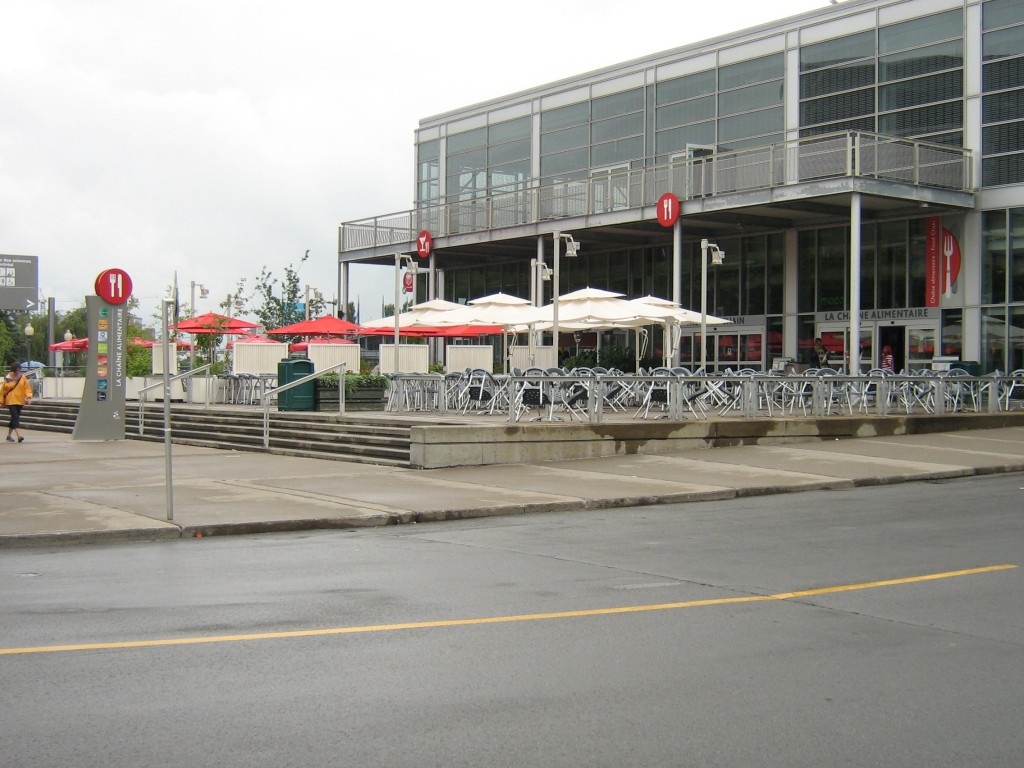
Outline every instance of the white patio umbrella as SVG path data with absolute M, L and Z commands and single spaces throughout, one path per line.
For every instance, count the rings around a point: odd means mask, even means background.
M 462 309 L 464 305 L 440 299 L 435 299 L 412 306 L 408 311 L 398 314 L 399 327 L 432 326 L 449 324 L 444 319 L 445 315 L 453 310 Z M 395 316 L 393 315 L 362 323 L 363 327 L 370 328 L 393 328 L 395 324 Z
M 537 321 L 542 314 L 541 310 L 531 304 L 528 300 L 500 292 L 468 301 L 467 305 L 445 314 L 445 323 L 450 322 L 457 325 L 499 325 L 505 328 L 503 335 L 503 359 L 506 372 L 508 367 L 508 333 L 515 333 L 517 329 Z

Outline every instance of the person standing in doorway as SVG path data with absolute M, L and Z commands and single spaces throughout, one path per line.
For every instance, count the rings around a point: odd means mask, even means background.
M 820 368 L 828 367 L 828 351 L 824 346 L 820 337 L 814 339 L 813 354 L 814 360 Z
M 7 438 L 7 442 L 14 442 L 16 437 L 18 443 L 24 442 L 24 438 L 20 432 L 20 416 L 23 407 L 31 402 L 32 396 L 31 384 L 21 372 L 20 364 L 14 363 L 5 377 L 0 392 L 0 403 L 8 408 L 10 415 Z
M 880 367 L 884 371 L 895 374 L 894 365 L 895 367 L 893 350 L 891 346 L 885 345 L 882 350 L 881 363 Z

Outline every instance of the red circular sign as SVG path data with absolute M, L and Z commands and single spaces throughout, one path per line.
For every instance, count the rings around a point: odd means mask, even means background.
M 674 193 L 668 192 L 660 197 L 657 204 L 657 216 L 659 224 L 666 227 L 673 226 L 678 218 L 680 213 L 680 205 L 678 197 Z
M 413 292 L 414 286 L 414 277 L 412 271 L 408 271 L 404 273 L 402 280 L 403 284 L 403 290 L 405 293 L 409 293 Z
M 100 273 L 95 282 L 95 293 L 110 304 L 122 304 L 128 301 L 131 294 L 133 285 L 130 277 L 124 270 L 117 268 L 111 268 Z
M 417 240 L 417 253 L 422 258 L 427 258 L 431 252 L 433 243 L 431 234 L 428 230 L 424 230 L 419 233 Z

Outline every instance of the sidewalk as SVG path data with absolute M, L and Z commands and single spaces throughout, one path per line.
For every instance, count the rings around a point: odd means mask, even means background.
M 163 444 L 138 441 L 94 443 L 74 442 L 68 434 L 27 431 L 24 444 L 0 443 L 0 547 L 156 539 L 328 528 L 346 528 L 515 514 L 724 499 L 736 497 L 1024 471 L 1024 426 L 995 429 L 781 445 L 707 449 L 656 455 L 631 455 L 544 463 L 417 470 L 174 445 L 173 450 L 173 521 L 167 521 L 166 464 Z

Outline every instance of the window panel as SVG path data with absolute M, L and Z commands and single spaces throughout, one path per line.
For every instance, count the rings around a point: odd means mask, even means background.
M 768 133 L 779 132 L 784 129 L 783 121 L 784 117 L 782 108 L 778 107 L 728 118 L 718 121 L 719 143 Z
M 715 116 L 715 97 L 707 96 L 658 108 L 656 114 L 656 128 L 660 130 L 698 121 L 706 120 Z
M 875 61 L 871 60 L 834 68 L 812 72 L 801 76 L 800 81 L 801 98 L 820 96 L 875 84 Z
M 593 99 L 591 111 L 591 116 L 593 120 L 622 115 L 643 110 L 644 104 L 644 93 L 642 88 L 638 88 Z
M 826 122 L 832 122 L 849 118 L 873 114 L 875 110 L 875 91 L 873 87 L 859 91 L 831 96 L 801 103 L 800 108 L 800 122 L 802 126 Z
M 658 132 L 656 136 L 656 153 L 660 155 L 665 154 L 671 154 L 684 151 L 687 144 L 710 145 L 715 144 L 715 122 L 706 122 Z
M 1024 86 L 1024 57 L 1020 58 L 1010 59 L 984 65 L 983 70 L 983 91 L 987 92 Z
M 1010 210 L 1011 227 L 1010 232 L 1009 277 L 1010 281 L 1009 288 L 1009 300 L 1015 302 L 1024 301 L 1024 207 Z M 1018 312 L 1024 312 L 1024 308 L 1020 308 Z M 1024 367 L 1024 363 L 1015 367 Z
M 983 96 L 983 121 L 987 123 L 1024 118 L 1024 89 Z
M 541 135 L 541 153 L 548 154 L 570 148 L 587 146 L 590 142 L 590 134 L 589 125 L 583 125 Z
M 492 146 L 488 151 L 488 164 L 492 166 L 530 157 L 531 149 L 531 141 L 527 138 Z
M 900 109 L 917 105 L 963 97 L 963 71 L 957 70 L 950 72 L 901 82 L 879 88 L 879 110 Z
M 990 0 L 982 4 L 983 29 L 987 30 L 1015 23 L 1024 23 L 1024 5 L 1018 0 Z
M 706 95 L 715 91 L 716 83 L 716 71 L 712 69 L 682 77 L 656 83 L 656 100 L 659 105 Z
M 879 53 L 885 53 L 925 45 L 945 39 L 962 36 L 963 30 L 962 9 L 956 9 L 946 12 L 883 27 L 879 31 Z
M 546 177 L 571 171 L 588 168 L 589 162 L 589 148 L 583 148 L 551 155 L 547 155 L 541 158 L 541 174 Z
M 963 128 L 963 105 L 961 101 L 920 108 L 878 116 L 879 132 L 900 136 L 912 136 L 959 129 Z
M 643 157 L 644 152 L 643 137 L 635 137 L 594 145 L 591 152 L 592 167 L 599 167 Z
M 451 135 L 447 139 L 447 152 L 449 155 L 473 148 L 484 147 L 487 139 L 486 128 L 480 128 Z
M 1024 183 L 1024 154 L 1015 154 L 982 159 L 982 167 L 983 185 L 987 187 L 1018 183 Z
M 997 154 L 1024 150 L 1024 123 L 1019 122 L 990 126 L 983 128 L 983 146 L 982 150 L 984 154 Z
M 846 294 L 847 256 L 847 232 L 845 228 L 832 228 L 819 231 L 817 254 L 817 288 L 818 292 L 817 311 L 828 311 L 845 309 L 847 301 Z
M 817 280 L 816 275 L 816 262 L 817 232 L 813 230 L 806 230 L 798 233 L 798 267 L 797 274 L 798 312 L 814 312 Z
M 446 161 L 446 174 L 451 175 L 461 171 L 480 169 L 485 168 L 487 164 L 486 150 L 481 149 L 471 151 L 455 155 L 449 155 Z
M 543 112 L 541 116 L 541 131 L 545 133 L 567 127 L 588 123 L 590 119 L 590 102 L 587 101 Z
M 835 123 L 825 124 L 807 128 L 802 128 L 800 131 L 800 137 L 806 137 L 846 131 L 861 131 L 876 132 L 876 127 L 875 118 L 872 116 L 852 120 L 842 121 Z
M 488 140 L 492 145 L 513 140 L 527 138 L 531 137 L 531 131 L 532 119 L 528 116 L 491 125 L 488 129 Z
M 432 160 L 439 160 L 439 141 L 435 139 L 427 142 L 423 142 L 417 145 L 418 162 L 422 163 Z
M 887 56 L 879 57 L 879 82 L 885 82 L 963 66 L 963 40 L 951 41 Z
M 805 46 L 800 49 L 800 71 L 804 72 L 814 69 L 831 66 L 875 55 L 875 33 L 873 29 L 856 34 Z
M 982 288 L 981 303 L 1002 303 L 1006 300 L 1007 214 L 1006 210 L 984 211 L 983 218 Z
M 594 143 L 639 135 L 643 133 L 644 122 L 642 113 L 633 114 L 604 120 L 592 123 L 592 139 Z
M 1024 29 L 1015 27 L 987 33 L 983 37 L 983 60 L 988 61 L 996 59 L 1024 54 Z
M 493 191 L 508 191 L 510 187 L 520 187 L 530 180 L 530 160 L 523 160 L 517 162 L 491 168 L 490 173 L 490 186 Z
M 783 103 L 783 81 L 779 80 L 747 87 L 719 94 L 718 101 L 719 116 L 725 116 Z
M 733 140 L 718 145 L 718 152 L 727 152 L 754 147 L 763 147 L 772 144 L 784 142 L 784 137 L 782 133 L 776 133 L 774 134 L 767 134 L 755 137 L 745 139 Z
M 721 67 L 718 71 L 719 90 L 725 90 L 757 82 L 784 77 L 784 60 L 782 52 Z
M 780 233 L 768 235 L 767 244 L 767 266 L 768 272 L 767 283 L 767 311 L 771 313 L 783 313 L 784 304 L 785 266 L 784 236 Z

